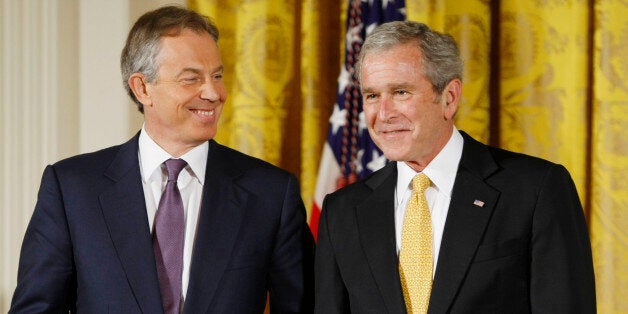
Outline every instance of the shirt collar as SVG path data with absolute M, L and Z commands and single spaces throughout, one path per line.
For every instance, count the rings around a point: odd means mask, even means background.
M 455 126 L 448 142 L 432 161 L 427 165 L 423 171 L 424 174 L 429 177 L 433 185 L 442 193 L 451 198 L 451 193 L 457 172 L 459 162 L 461 158 L 464 141 L 460 133 Z M 396 195 L 403 195 L 410 185 L 413 178 L 417 173 L 404 162 L 398 160 L 397 165 L 397 170 L 398 174 L 397 178 Z
M 143 125 L 139 138 L 139 155 L 141 170 L 142 180 L 146 183 L 157 169 L 161 167 L 162 163 L 168 159 L 174 158 L 155 142 L 146 131 Z M 179 158 L 186 161 L 193 174 L 203 186 L 204 183 L 209 145 L 207 141 L 195 147 Z

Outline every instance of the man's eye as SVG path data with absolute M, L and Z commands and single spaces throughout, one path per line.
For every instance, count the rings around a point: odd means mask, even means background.
M 185 85 L 190 85 L 198 83 L 202 80 L 201 79 L 197 77 L 192 77 L 188 78 L 184 78 L 180 80 L 181 83 Z
M 377 95 L 375 94 L 366 94 L 365 97 L 365 99 L 369 100 L 374 99 L 378 98 L 377 97 Z
M 396 90 L 394 94 L 394 97 L 399 100 L 406 100 L 410 98 L 412 94 L 409 92 L 405 90 Z

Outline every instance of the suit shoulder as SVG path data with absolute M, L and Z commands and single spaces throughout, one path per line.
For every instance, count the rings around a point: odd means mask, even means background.
M 499 168 L 506 169 L 510 168 L 529 169 L 541 169 L 556 166 L 557 164 L 541 158 L 496 147 L 484 144 L 476 140 L 469 135 L 462 131 L 461 132 L 464 139 L 463 156 L 461 163 L 465 163 L 472 167 L 474 165 L 481 165 L 487 168 L 491 168 L 492 167 L 485 161 L 490 160 L 496 164 Z M 487 153 L 490 157 L 486 159 Z
M 210 154 L 218 154 L 222 156 L 221 158 L 229 161 L 233 166 L 246 173 L 249 172 L 262 172 L 266 174 L 278 175 L 286 177 L 294 175 L 288 171 L 272 164 L 259 158 L 255 157 L 249 155 L 229 147 L 213 142 L 210 148 Z
M 496 147 L 486 145 L 477 141 L 465 133 L 461 132 L 464 138 L 463 154 L 460 163 L 460 168 L 475 174 L 482 179 L 490 177 L 493 182 L 500 181 L 507 185 L 519 182 L 536 183 L 541 182 L 550 175 L 555 174 L 562 176 L 569 176 L 568 171 L 561 165 L 541 158 Z
M 327 193 L 327 198 L 343 198 L 350 197 L 353 195 L 361 195 L 372 190 L 368 188 L 365 182 L 366 179 L 362 179 L 357 181 L 328 194 Z
M 60 160 L 52 165 L 55 169 L 63 171 L 64 170 L 84 170 L 88 169 L 99 170 L 105 170 L 118 153 L 123 144 L 121 144 L 96 151 L 73 156 Z
M 521 153 L 515 152 L 493 147 L 488 148 L 499 169 L 491 178 L 495 182 L 503 180 L 503 184 L 507 185 L 530 184 L 539 187 L 545 182 L 549 182 L 554 180 L 558 180 L 563 183 L 573 184 L 570 173 L 563 165 L 541 158 Z
M 489 151 L 495 160 L 502 169 L 511 169 L 528 170 L 528 171 L 537 169 L 538 170 L 556 167 L 560 165 L 545 159 L 521 153 L 511 151 L 500 148 L 489 146 L 487 146 Z
M 330 204 L 334 204 L 338 202 L 345 204 L 361 204 L 366 198 L 372 194 L 374 190 L 379 189 L 384 185 L 391 185 L 396 179 L 396 166 L 394 162 L 390 162 L 384 167 L 372 173 L 364 178 L 337 190 L 327 195 L 325 199 L 325 203 Z

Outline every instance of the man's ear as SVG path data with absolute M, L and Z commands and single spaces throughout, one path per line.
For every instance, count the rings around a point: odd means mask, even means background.
M 140 102 L 145 106 L 151 106 L 152 102 L 148 88 L 146 82 L 145 76 L 140 73 L 134 73 L 129 77 L 128 82 L 130 88 L 139 102 Z
M 453 118 L 456 113 L 458 108 L 458 104 L 461 98 L 462 88 L 462 83 L 460 79 L 454 78 L 447 85 L 443 93 L 446 103 L 445 118 L 449 120 Z

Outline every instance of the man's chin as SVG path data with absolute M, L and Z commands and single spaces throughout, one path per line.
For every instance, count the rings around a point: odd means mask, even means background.
M 405 161 L 405 155 L 397 153 L 388 153 L 384 152 L 384 156 L 390 161 Z
M 407 146 L 400 143 L 398 145 L 394 145 L 378 146 L 380 148 L 387 159 L 393 161 L 404 161 L 404 158 L 408 158 L 407 157 L 409 153 Z

